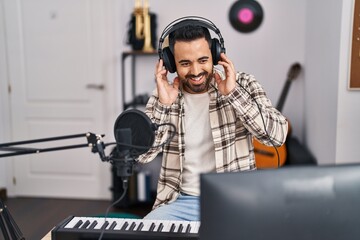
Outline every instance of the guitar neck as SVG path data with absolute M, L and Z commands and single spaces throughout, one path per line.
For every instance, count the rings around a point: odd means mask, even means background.
M 288 79 L 285 84 L 284 86 L 278 102 L 277 105 L 277 110 L 282 111 L 284 103 L 285 103 L 285 100 L 289 91 L 290 85 L 291 87 L 291 82 L 293 82 L 289 79 Z

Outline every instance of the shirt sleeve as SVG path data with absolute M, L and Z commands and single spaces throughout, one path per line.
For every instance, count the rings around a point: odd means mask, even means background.
M 264 90 L 254 76 L 244 73 L 237 73 L 237 85 L 226 97 L 235 110 L 238 116 L 248 131 L 252 133 L 255 138 L 262 143 L 269 146 L 275 145 L 276 146 L 281 146 L 285 142 L 288 130 L 288 121 L 276 108 L 272 106 L 270 99 L 266 95 Z
M 156 90 L 155 89 L 147 104 L 145 110 L 145 112 L 152 122 L 159 126 L 155 133 L 155 139 L 152 148 L 147 152 L 139 156 L 137 159 L 140 163 L 147 163 L 153 160 L 162 150 L 161 144 L 165 142 L 170 136 L 169 131 L 170 126 L 166 125 L 161 125 L 168 122 L 169 122 L 169 116 L 168 112 L 170 111 L 170 106 L 163 105 L 159 100 Z

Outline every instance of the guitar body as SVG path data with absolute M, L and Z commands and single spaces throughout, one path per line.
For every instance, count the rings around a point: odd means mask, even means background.
M 258 169 L 277 168 L 284 165 L 286 161 L 287 155 L 287 150 L 286 143 L 279 147 L 267 146 L 261 143 L 254 138 L 253 142 L 254 146 L 254 151 L 255 155 L 256 165 Z M 278 103 L 276 108 L 281 111 L 291 84 L 294 79 L 296 79 L 300 72 L 301 68 L 300 63 L 294 63 L 290 68 L 288 74 L 287 79 L 284 86 Z M 288 135 L 290 135 L 291 128 L 289 123 Z
M 254 149 L 256 161 L 256 165 L 258 169 L 271 168 L 278 168 L 278 166 L 282 166 L 286 163 L 287 153 L 285 144 L 279 147 L 275 148 L 271 146 L 267 146 L 254 139 Z M 278 157 L 279 154 L 279 159 Z

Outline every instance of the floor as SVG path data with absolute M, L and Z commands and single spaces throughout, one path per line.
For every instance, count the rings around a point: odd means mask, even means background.
M 26 240 L 39 240 L 44 236 L 55 226 L 67 217 L 71 215 L 78 216 L 93 216 L 104 215 L 107 209 L 111 204 L 110 200 L 87 200 L 65 199 L 37 198 L 18 197 L 16 198 L 7 198 L 4 203 Z M 116 213 L 127 213 L 134 214 L 140 217 L 145 216 L 151 209 L 151 204 L 138 204 L 133 206 L 124 208 L 111 208 L 109 212 Z M 0 230 L 0 239 L 4 238 Z

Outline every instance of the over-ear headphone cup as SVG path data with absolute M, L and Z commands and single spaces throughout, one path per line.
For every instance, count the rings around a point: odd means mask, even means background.
M 220 60 L 220 55 L 222 51 L 221 45 L 218 39 L 214 38 L 212 40 L 211 47 L 211 51 L 213 60 L 213 64 L 216 65 L 217 65 L 219 60 Z
M 171 73 L 174 73 L 176 70 L 176 66 L 174 57 L 169 47 L 165 47 L 164 49 L 163 47 L 162 53 L 163 53 L 162 57 L 165 68 Z

